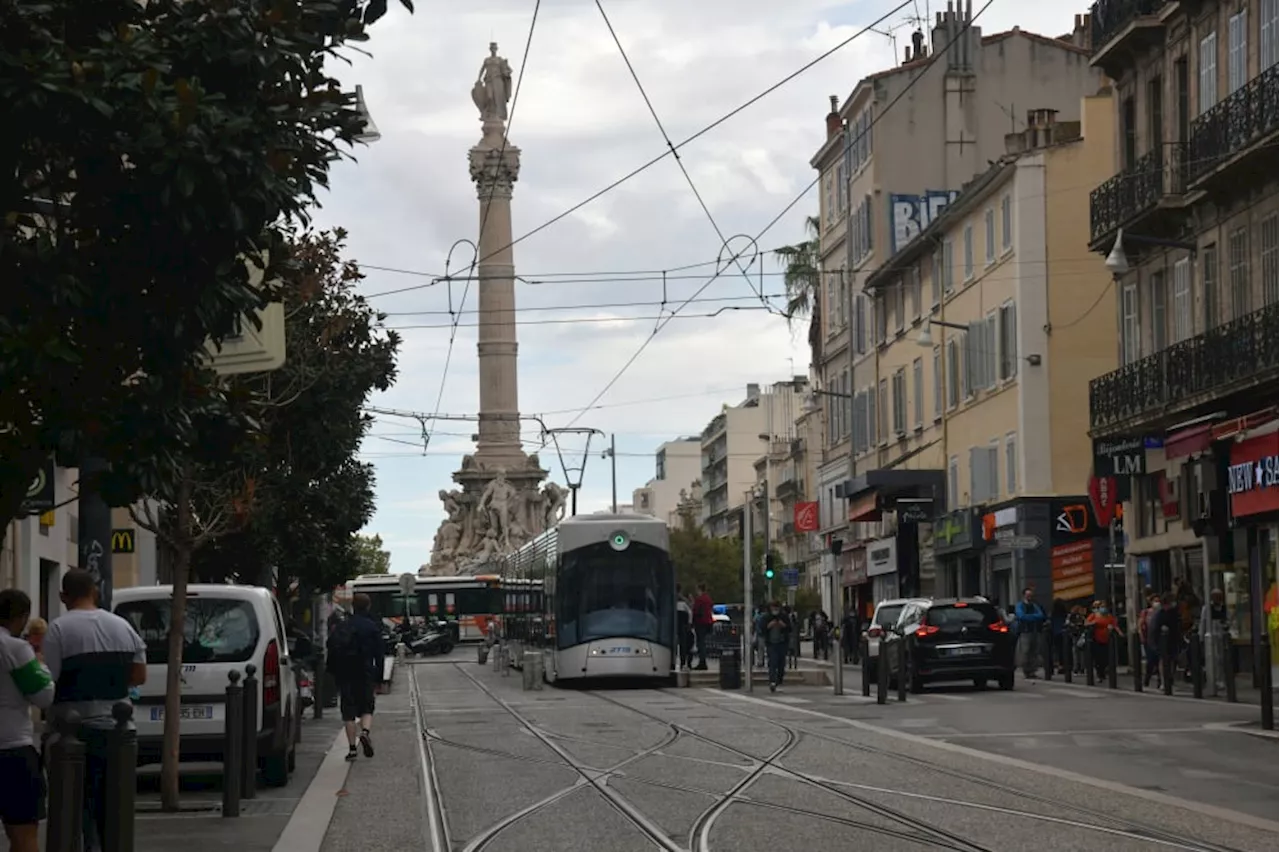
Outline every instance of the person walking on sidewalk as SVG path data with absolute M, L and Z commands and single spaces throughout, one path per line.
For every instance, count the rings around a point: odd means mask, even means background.
M 1110 643 L 1113 639 L 1122 636 L 1117 619 L 1112 615 L 1106 603 L 1102 601 L 1095 601 L 1093 611 L 1086 620 L 1086 625 L 1093 633 L 1092 660 L 1097 680 L 1101 681 L 1106 677 L 1109 667 L 1110 659 L 1109 655 Z
M 676 592 L 677 602 L 676 607 L 677 635 L 679 658 L 679 669 L 688 670 L 692 664 L 692 647 L 693 643 L 692 622 L 692 611 L 689 602 L 683 593 L 680 585 L 676 585 Z
M 697 593 L 692 605 L 692 618 L 698 657 L 697 670 L 707 670 L 707 638 L 714 624 L 713 603 L 704 583 L 699 583 L 697 587 Z
M 763 634 L 768 664 L 769 683 L 771 692 L 775 692 L 782 683 L 786 668 L 786 658 L 792 629 L 790 617 L 784 614 L 778 601 L 771 601 L 763 617 Z
M 68 611 L 51 623 L 42 645 L 46 665 L 56 685 L 51 714 L 55 717 L 74 711 L 80 716 L 79 738 L 85 743 L 84 810 L 84 851 L 100 851 L 105 829 L 108 739 L 116 724 L 112 713 L 115 703 L 129 700 L 130 688 L 145 684 L 147 673 L 146 646 L 128 620 L 98 607 L 98 588 L 93 574 L 74 568 L 62 577 L 61 598 Z
M 8 675 L 0 674 L 0 821 L 4 826 L 11 852 L 39 852 L 39 824 L 46 816 L 45 787 L 39 754 L 36 750 L 31 708 L 48 709 L 54 698 L 53 680 L 30 644 L 20 638 L 31 612 L 31 600 L 24 592 L 14 589 L 0 590 L 0 668 Z
M 1023 588 L 1022 599 L 1015 607 L 1015 618 L 1018 634 L 1018 646 L 1025 678 L 1032 679 L 1036 677 L 1037 662 L 1040 633 L 1046 619 L 1045 611 L 1033 599 L 1034 593 L 1032 588 Z
M 367 758 L 373 758 L 374 752 L 370 730 L 375 709 L 375 688 L 381 681 L 384 668 L 384 655 L 380 629 L 370 614 L 371 600 L 367 594 L 357 592 L 352 599 L 353 615 L 336 627 L 329 639 L 327 652 L 330 668 L 337 681 L 340 699 L 340 711 L 347 737 L 349 749 L 346 759 L 351 762 L 357 758 L 357 742 Z

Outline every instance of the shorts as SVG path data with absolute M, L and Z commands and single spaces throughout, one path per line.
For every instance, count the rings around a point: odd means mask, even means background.
M 0 750 L 0 823 L 13 826 L 35 824 L 46 818 L 46 805 L 47 789 L 39 753 L 32 745 Z
M 375 689 L 373 681 L 367 678 L 339 679 L 340 714 L 343 721 L 354 721 L 365 714 L 372 715 L 375 710 Z

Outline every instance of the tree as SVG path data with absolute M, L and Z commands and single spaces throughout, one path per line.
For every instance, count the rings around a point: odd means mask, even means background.
M 698 526 L 690 511 L 682 517 L 681 526 L 670 531 L 669 552 L 674 565 L 677 581 L 687 593 L 691 593 L 699 583 L 705 583 L 709 593 L 714 600 L 734 603 L 742 601 L 742 543 L 735 539 L 711 538 Z
M 774 250 L 774 254 L 784 269 L 784 285 L 787 297 L 786 313 L 789 324 L 799 317 L 809 316 L 810 321 L 808 337 L 814 364 L 820 361 L 821 331 L 821 297 L 820 222 L 817 217 L 810 216 L 805 219 L 806 240 L 791 246 L 785 246 Z
M 206 370 L 205 341 L 226 339 L 240 318 L 280 296 L 275 282 L 292 262 L 285 246 L 291 228 L 306 221 L 318 187 L 326 185 L 329 164 L 358 139 L 365 125 L 353 98 L 326 69 L 387 9 L 387 0 L 338 0 L 326 4 L 265 0 L 107 0 L 90 4 L 69 0 L 0 4 L 0 126 L 22 130 L 0 135 L 0 276 L 6 296 L 0 309 L 0 530 L 8 528 L 40 466 L 52 453 L 65 465 L 93 455 L 112 462 L 111 473 L 80 488 L 99 489 L 112 505 L 127 505 L 143 494 L 175 493 L 189 463 L 186 450 L 206 440 L 205 453 L 229 452 L 239 433 L 253 426 L 244 402 Z M 262 267 L 263 286 L 253 286 L 246 257 Z
M 353 542 L 360 574 L 390 574 L 391 554 L 382 549 L 383 542 L 380 536 L 376 534 L 372 536 L 356 535 Z

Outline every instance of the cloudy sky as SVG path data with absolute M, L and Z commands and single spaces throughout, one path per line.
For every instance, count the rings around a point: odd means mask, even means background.
M 371 404 L 396 411 L 473 415 L 478 405 L 474 290 L 467 296 L 448 368 L 450 292 L 431 281 L 443 273 L 450 245 L 478 231 L 477 195 L 468 175 L 467 150 L 480 139 L 479 117 L 469 92 L 492 39 L 522 79 L 509 137 L 523 152 L 513 205 L 514 237 L 526 234 L 663 152 L 666 144 L 592 0 L 541 0 L 527 63 L 520 67 L 535 0 L 419 1 L 412 17 L 393 0 L 391 12 L 373 28 L 370 53 L 337 71 L 349 84 L 360 83 L 383 138 L 337 168 L 317 224 L 349 230 L 349 254 L 367 270 L 363 290 L 403 334 L 399 382 Z M 694 294 L 713 272 L 722 242 L 670 156 L 592 203 L 518 243 L 514 250 L 518 281 L 521 411 L 540 414 L 550 427 L 568 425 L 650 336 L 664 303 L 662 270 L 704 264 L 666 274 L 666 309 Z M 790 0 L 603 0 L 603 6 L 671 139 L 681 141 L 893 10 L 900 0 Z M 716 280 L 659 333 L 614 386 L 575 423 L 616 435 L 619 502 L 652 477 L 654 448 L 672 437 L 698 433 L 725 403 L 739 403 L 749 382 L 769 383 L 808 372 L 804 328 L 760 309 L 749 283 L 735 271 Z M 910 16 L 936 13 L 941 0 L 909 3 L 866 35 L 681 150 L 681 158 L 722 233 L 756 235 L 815 179 L 807 163 L 822 141 L 829 94 L 846 97 L 860 77 L 893 65 L 910 39 Z M 398 572 L 426 563 L 442 511 L 436 496 L 471 445 L 472 423 L 440 422 L 425 453 L 416 421 L 380 416 L 363 450 L 378 470 L 378 512 L 367 530 L 382 535 Z M 1055 36 L 1071 29 L 1072 7 L 996 0 L 978 24 L 987 34 L 1014 27 Z M 758 242 L 763 253 L 749 273 L 767 297 L 782 293 L 780 266 L 767 250 L 803 239 L 803 217 L 817 212 L 817 194 L 811 190 Z M 587 463 L 579 511 L 607 508 L 610 497 L 609 465 L 597 438 Z M 555 480 L 565 482 L 551 447 L 539 454 Z M 465 273 L 471 251 L 459 245 L 449 269 Z M 580 465 L 583 440 L 566 441 L 568 464 Z M 529 422 L 527 436 L 536 450 L 537 426 Z M 451 299 L 459 306 L 463 286 L 455 283 Z

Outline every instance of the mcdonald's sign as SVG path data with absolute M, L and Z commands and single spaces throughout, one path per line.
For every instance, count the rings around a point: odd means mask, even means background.
M 114 554 L 131 554 L 135 552 L 135 548 L 136 530 L 129 528 L 124 529 L 113 529 L 111 536 L 111 552 Z

